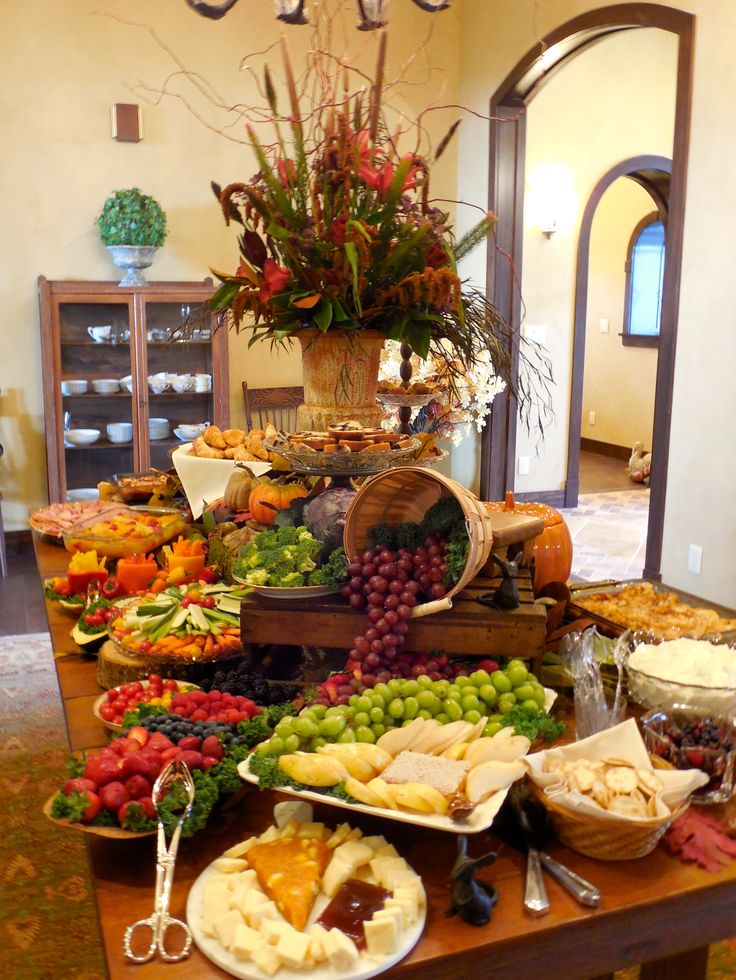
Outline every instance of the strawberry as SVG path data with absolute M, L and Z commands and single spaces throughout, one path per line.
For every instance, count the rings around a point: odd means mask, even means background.
M 201 755 L 213 757 L 218 760 L 222 759 L 224 755 L 224 750 L 220 741 L 216 735 L 209 735 L 202 741 L 201 748 Z
M 148 730 L 141 726 L 135 726 L 128 730 L 127 735 L 128 739 L 133 739 L 137 741 L 141 747 L 145 746 L 148 742 L 150 737 Z
M 146 747 L 148 749 L 152 749 L 160 753 L 169 748 L 173 747 L 173 742 L 166 736 L 162 733 L 158 732 L 153 732 Z
M 190 770 L 201 769 L 202 767 L 202 754 L 197 751 L 182 751 L 179 757 L 182 762 L 185 763 Z
M 126 790 L 131 800 L 136 800 L 142 797 L 147 797 L 151 795 L 152 788 L 150 782 L 141 774 L 136 773 L 128 778 L 124 784 Z
M 102 806 L 106 809 L 117 812 L 123 804 L 127 802 L 129 798 L 129 794 L 124 785 L 118 781 L 114 781 L 107 784 L 101 788 L 99 796 Z
M 98 788 L 106 784 L 120 778 L 120 767 L 117 763 L 122 760 L 113 761 L 108 758 L 104 758 L 102 754 L 90 757 L 87 761 L 84 772 L 84 778 L 91 780 Z
M 83 812 L 81 818 L 83 822 L 89 822 L 95 819 L 99 813 L 102 807 L 101 801 L 98 795 L 86 789 L 83 794 L 87 802 L 87 806 Z
M 199 752 L 201 741 L 199 737 L 192 735 L 186 736 L 180 739 L 178 743 L 178 748 L 183 751 L 192 751 Z
M 63 791 L 64 795 L 68 796 L 73 792 L 83 793 L 86 791 L 96 792 L 97 785 L 90 779 L 78 777 L 69 780 L 64 784 Z

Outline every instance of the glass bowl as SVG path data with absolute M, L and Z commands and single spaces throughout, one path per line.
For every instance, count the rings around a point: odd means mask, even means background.
M 675 705 L 670 711 L 652 710 L 640 719 L 645 744 L 649 753 L 663 759 L 678 769 L 699 769 L 709 775 L 709 783 L 694 792 L 691 802 L 702 805 L 728 802 L 734 791 L 734 771 L 736 736 L 736 721 L 733 716 L 722 717 L 705 714 L 689 705 Z
M 112 558 L 126 557 L 133 554 L 150 552 L 182 532 L 186 524 L 185 514 L 175 508 L 153 507 L 128 507 L 121 505 L 111 505 L 108 510 L 64 530 L 63 535 L 65 548 L 71 552 L 82 552 L 96 550 L 98 554 Z

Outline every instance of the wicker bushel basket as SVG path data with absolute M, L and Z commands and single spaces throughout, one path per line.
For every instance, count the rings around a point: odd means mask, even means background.
M 368 531 L 377 524 L 385 523 L 391 526 L 408 521 L 420 522 L 428 509 L 442 497 L 454 496 L 461 506 L 465 517 L 469 540 L 468 558 L 462 575 L 445 597 L 416 606 L 411 610 L 414 618 L 452 608 L 452 597 L 464 588 L 478 575 L 490 556 L 493 541 L 491 517 L 482 502 L 472 493 L 454 480 L 427 468 L 414 466 L 387 470 L 368 480 L 361 488 L 347 511 L 343 539 L 346 553 L 352 556 L 372 546 Z
M 640 822 L 598 820 L 587 815 L 582 815 L 559 805 L 547 796 L 542 789 L 529 780 L 530 791 L 546 807 L 556 836 L 561 843 L 584 855 L 601 860 L 622 861 L 636 859 L 647 855 L 653 851 L 669 827 L 689 807 L 689 798 L 667 817 Z M 661 764 L 663 760 L 653 759 L 654 768 L 672 768 Z

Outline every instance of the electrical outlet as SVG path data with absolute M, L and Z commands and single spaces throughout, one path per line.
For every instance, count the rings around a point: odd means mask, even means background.
M 606 318 L 601 318 L 599 322 L 600 331 L 603 335 L 609 333 L 610 321 Z
M 594 411 L 590 411 L 589 414 L 589 425 L 593 427 L 596 423 L 596 412 Z
M 694 574 L 701 574 L 702 566 L 702 558 L 703 550 L 701 546 L 694 544 L 690 544 L 688 551 L 688 571 Z
M 525 456 L 519 456 L 518 459 L 517 470 L 519 475 L 528 475 L 530 471 L 530 462 L 529 457 Z

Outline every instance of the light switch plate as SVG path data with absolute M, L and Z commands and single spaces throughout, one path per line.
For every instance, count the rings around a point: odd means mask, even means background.
M 694 574 L 701 574 L 702 568 L 702 559 L 703 549 L 701 546 L 694 544 L 690 544 L 688 551 L 688 571 Z
M 518 457 L 517 469 L 519 475 L 528 475 L 530 470 L 530 464 L 529 457 L 525 456 Z
M 606 318 L 601 318 L 599 322 L 600 327 L 600 331 L 603 335 L 609 333 L 610 321 Z

